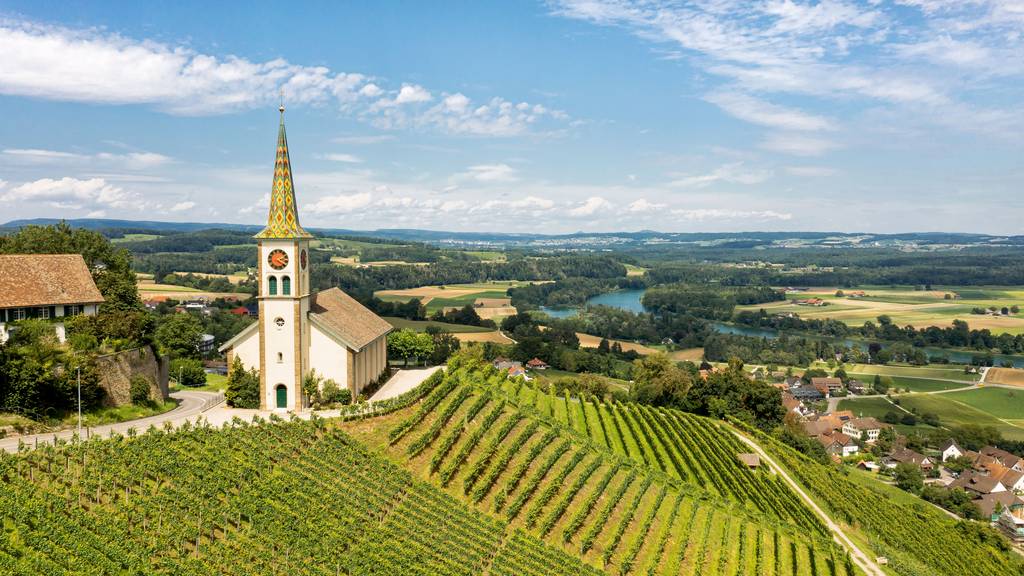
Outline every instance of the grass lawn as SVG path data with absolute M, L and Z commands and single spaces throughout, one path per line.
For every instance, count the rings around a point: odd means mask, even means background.
M 128 405 L 117 407 L 106 407 L 83 413 L 83 426 L 93 427 L 102 425 L 111 424 L 162 414 L 175 408 L 179 404 L 172 400 L 145 406 Z M 77 413 L 72 412 L 64 416 L 61 420 L 62 426 L 71 427 L 77 425 Z
M 564 377 L 575 378 L 581 376 L 582 374 L 550 368 L 543 370 L 530 370 L 530 376 L 539 382 L 556 380 Z M 603 375 L 598 373 L 595 375 L 608 382 L 611 387 L 620 389 L 624 391 L 629 391 L 629 384 L 627 381 Z
M 975 382 L 981 377 L 977 374 L 968 374 L 964 372 L 962 367 L 942 367 L 930 366 L 926 367 L 891 365 L 845 364 L 845 368 L 848 373 L 855 373 L 863 375 L 870 375 L 879 374 L 894 377 L 901 377 L 956 380 L 961 382 L 970 383 Z
M 384 317 L 384 319 L 397 329 L 410 329 L 419 332 L 425 331 L 428 326 L 435 326 L 453 333 L 474 333 L 493 332 L 493 328 L 454 324 L 444 323 L 432 321 L 420 321 L 394 317 Z
M 919 415 L 930 412 L 938 415 L 943 425 L 947 427 L 968 424 L 975 424 L 996 427 L 1002 435 L 1011 440 L 1024 440 L 1024 428 L 1004 422 L 992 414 L 944 395 L 931 395 L 915 394 L 901 397 L 901 405 L 908 410 L 916 410 Z M 969 391 L 955 394 L 970 394 L 978 391 Z
M 1019 419 L 1024 417 L 1024 390 L 1012 390 L 1004 388 L 984 387 L 980 389 L 950 393 L 944 397 L 963 403 L 993 415 L 998 418 L 1009 419 Z
M 227 387 L 227 375 L 211 374 L 206 375 L 206 384 L 202 386 L 196 387 L 180 386 L 175 383 L 170 384 L 170 388 L 171 392 L 184 390 L 199 391 L 216 392 L 225 391 Z M 174 382 L 174 375 L 171 375 L 171 381 Z
M 908 389 L 914 392 L 928 392 L 960 388 L 972 384 L 968 382 L 959 383 L 942 380 L 896 376 L 887 376 L 891 379 L 893 387 L 897 388 L 901 390 Z M 850 377 L 861 381 L 869 385 L 874 381 L 874 374 L 853 373 L 849 373 Z
M 851 410 L 856 416 L 873 417 L 881 421 L 886 413 L 893 412 L 901 415 L 905 413 L 881 396 L 874 396 L 840 400 L 837 410 Z M 901 424 L 893 425 L 898 433 L 905 435 L 915 431 L 928 430 L 933 428 L 919 421 L 916 426 L 909 426 Z M 911 408 L 903 404 L 908 410 Z

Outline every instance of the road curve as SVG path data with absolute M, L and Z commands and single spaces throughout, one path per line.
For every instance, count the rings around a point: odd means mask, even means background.
M 738 431 L 733 431 L 738 438 L 753 449 L 790 487 L 819 517 L 833 534 L 833 539 L 847 550 L 855 564 L 869 576 L 887 576 L 878 564 L 869 556 L 862 551 L 843 531 L 841 527 L 832 520 L 802 488 L 799 484 L 794 481 L 785 470 L 780 466 L 754 441 Z
M 152 425 L 160 427 L 165 422 L 179 423 L 191 417 L 196 416 L 215 406 L 223 399 L 223 395 L 219 393 L 196 391 L 181 391 L 170 394 L 171 398 L 180 402 L 177 407 L 165 413 L 144 418 L 113 424 L 88 428 L 88 436 L 108 436 L 112 433 L 125 434 L 131 427 L 142 433 Z M 73 427 L 62 431 L 0 439 L 0 449 L 9 452 L 16 452 L 20 442 L 33 447 L 38 444 L 52 443 L 54 437 L 66 440 L 72 439 L 78 430 Z

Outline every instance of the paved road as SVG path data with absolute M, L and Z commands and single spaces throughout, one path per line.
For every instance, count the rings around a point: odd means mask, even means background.
M 859 548 L 845 533 L 842 528 L 831 519 L 804 491 L 801 486 L 794 481 L 783 468 L 776 463 L 756 442 L 735 430 L 740 440 L 749 446 L 762 458 L 819 517 L 833 534 L 834 540 L 847 550 L 855 564 L 869 576 L 886 576 L 886 574 L 876 562 Z
M 120 423 L 89 428 L 88 432 L 89 436 L 99 435 L 108 436 L 112 433 L 125 434 L 131 427 L 142 433 L 151 425 L 160 427 L 166 422 L 171 422 L 176 426 L 190 418 L 197 418 L 202 414 L 217 405 L 216 402 L 223 399 L 223 395 L 218 393 L 195 391 L 180 391 L 171 394 L 172 398 L 180 401 L 179 405 L 172 410 L 162 414 L 145 418 Z M 77 432 L 76 427 L 56 432 L 0 439 L 0 449 L 9 452 L 16 452 L 20 441 L 32 447 L 38 444 L 51 443 L 55 437 L 67 440 L 71 439 Z
M 441 367 L 436 366 L 434 367 L 419 369 L 406 369 L 400 370 L 389 379 L 370 399 L 371 402 L 375 402 L 396 397 L 418 386 Z

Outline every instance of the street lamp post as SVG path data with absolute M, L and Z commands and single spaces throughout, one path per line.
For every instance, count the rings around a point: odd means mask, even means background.
M 80 366 L 77 370 L 77 390 L 78 412 L 78 435 L 81 440 L 82 424 L 81 399 L 81 379 Z

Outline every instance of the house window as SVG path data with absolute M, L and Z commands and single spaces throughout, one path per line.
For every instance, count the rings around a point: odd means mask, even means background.
M 282 295 L 290 295 L 290 277 L 286 275 L 282 277 L 281 281 L 282 283 Z
M 268 291 L 269 295 L 277 295 L 277 278 L 274 276 L 270 276 L 268 279 Z
M 36 310 L 36 318 L 45 319 L 50 319 L 50 311 L 48 307 L 37 307 Z
M 84 308 L 80 305 L 69 305 L 64 307 L 64 315 L 69 316 L 82 314 Z
M 26 309 L 22 308 L 17 308 L 19 309 L 14 309 L 10 311 L 9 316 L 10 314 L 10 320 L 13 321 L 23 320 L 27 318 L 27 313 Z

